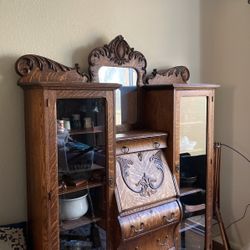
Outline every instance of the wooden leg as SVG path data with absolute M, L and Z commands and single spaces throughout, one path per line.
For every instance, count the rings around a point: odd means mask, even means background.
M 220 211 L 217 206 L 216 210 L 215 208 L 215 213 L 216 219 L 218 222 L 219 227 L 223 244 L 225 248 L 225 250 L 229 250 L 231 249 L 228 238 L 226 232 L 222 218 Z

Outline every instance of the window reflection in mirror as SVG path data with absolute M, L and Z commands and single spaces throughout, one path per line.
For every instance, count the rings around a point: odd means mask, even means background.
M 120 67 L 116 67 L 102 66 L 98 72 L 99 82 L 106 83 L 118 83 L 122 85 L 121 89 L 116 90 L 116 125 L 127 124 L 132 124 L 136 123 L 137 119 L 137 95 L 136 88 L 137 78 L 137 74 L 136 70 L 132 68 Z

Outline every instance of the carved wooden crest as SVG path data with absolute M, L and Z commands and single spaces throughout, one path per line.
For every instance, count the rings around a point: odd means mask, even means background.
M 45 82 L 51 83 L 56 82 L 88 82 L 89 78 L 87 74 L 80 74 L 77 64 L 75 68 L 68 67 L 52 60 L 38 55 L 28 54 L 29 55 L 24 55 L 17 60 L 15 66 L 16 72 L 22 77 L 19 81 L 19 84 Z
M 188 80 L 190 76 L 190 74 L 188 68 L 184 66 L 178 66 L 164 70 L 157 71 L 155 68 L 152 73 L 147 76 L 146 81 L 147 84 L 165 84 L 182 83 L 186 83 Z
M 103 66 L 118 67 L 130 67 L 135 69 L 138 75 L 138 79 L 137 84 L 142 85 L 144 84 L 144 80 L 146 73 L 146 68 L 147 64 L 146 60 L 144 56 L 141 52 L 136 51 L 128 45 L 128 44 L 120 34 L 108 44 L 102 47 L 96 48 L 89 54 L 88 62 L 89 60 L 89 71 L 91 80 L 95 82 L 99 82 L 98 73 L 99 69 Z

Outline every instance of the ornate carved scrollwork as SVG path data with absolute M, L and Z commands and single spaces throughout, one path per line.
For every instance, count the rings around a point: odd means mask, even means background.
M 170 68 L 166 70 L 162 70 L 158 71 L 155 68 L 151 74 L 147 76 L 146 81 L 147 84 L 165 84 L 182 83 L 186 83 L 188 80 L 190 76 L 190 73 L 187 67 L 183 66 L 175 66 L 177 67 Z
M 147 163 L 145 160 L 142 164 L 144 167 L 143 171 L 138 170 L 138 166 L 136 166 L 132 160 L 121 157 L 116 157 L 119 164 L 123 180 L 128 188 L 132 191 L 141 195 L 141 196 L 148 197 L 157 192 L 157 189 L 162 185 L 164 178 L 164 172 L 161 157 L 160 151 L 158 151 L 149 158 Z M 158 173 L 157 175 L 153 175 L 152 172 L 156 173 L 155 172 L 156 169 Z M 151 169 L 151 174 L 147 172 Z M 133 169 L 131 168 L 133 165 Z M 139 152 L 142 154 L 144 153 Z
M 88 82 L 90 77 L 86 74 L 80 74 L 78 65 L 74 68 L 68 67 L 52 60 L 38 55 L 28 54 L 29 55 L 24 55 L 18 59 L 15 65 L 16 72 L 22 77 L 19 82 L 25 83 L 46 81 L 49 82 L 61 82 L 65 81 L 80 82 Z
M 98 71 L 101 66 L 122 67 L 129 67 L 133 68 L 137 71 L 138 75 L 138 85 L 142 85 L 146 74 L 146 68 L 147 64 L 146 60 L 144 56 L 141 52 L 135 51 L 133 47 L 132 49 L 120 34 L 108 44 L 98 48 L 94 49 L 89 55 L 88 62 L 89 60 L 89 71 L 92 81 L 98 82 Z

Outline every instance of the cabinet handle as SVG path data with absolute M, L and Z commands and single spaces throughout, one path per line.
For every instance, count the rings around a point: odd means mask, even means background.
M 108 181 L 109 185 L 110 188 L 114 188 L 114 179 L 112 177 L 108 179 L 110 180 Z
M 121 149 L 122 153 L 126 154 L 129 153 L 129 148 L 125 146 L 124 145 Z
M 160 143 L 158 142 L 154 142 L 153 145 L 154 148 L 157 149 L 160 147 Z
M 163 240 L 159 239 L 157 239 L 157 241 L 158 245 L 163 246 L 168 246 L 169 245 L 168 236 L 166 236 Z
M 133 234 L 135 233 L 139 233 L 143 231 L 144 231 L 145 228 L 144 223 L 141 223 L 139 228 L 137 228 L 133 225 L 131 225 L 131 230 Z
M 175 213 L 171 213 L 171 215 L 169 216 L 164 216 L 162 217 L 164 225 L 166 223 L 171 223 L 175 221 Z

